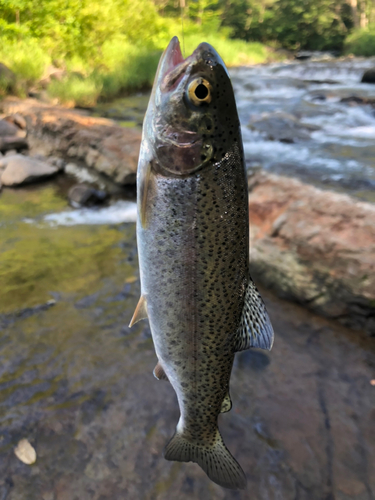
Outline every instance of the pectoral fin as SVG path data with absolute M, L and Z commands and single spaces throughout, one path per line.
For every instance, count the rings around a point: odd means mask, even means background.
M 221 409 L 221 413 L 229 412 L 231 410 L 232 406 L 232 402 L 228 391 L 222 403 Z
M 153 195 L 154 187 L 153 176 L 152 174 L 151 163 L 147 162 L 142 167 L 142 174 L 139 181 L 140 183 L 139 194 L 140 192 L 140 202 L 139 206 L 140 214 L 140 220 L 142 228 L 146 228 L 148 223 L 150 208 L 150 201 Z
M 167 380 L 168 382 L 168 378 L 164 371 L 163 367 L 161 366 L 160 362 L 158 362 L 154 369 L 153 374 L 158 380 Z
M 146 298 L 142 295 L 140 298 L 130 323 L 128 327 L 131 327 L 140 320 L 145 319 L 148 317 L 147 312 L 147 303 Z
M 272 325 L 263 301 L 251 277 L 245 295 L 245 300 L 239 329 L 237 333 L 237 339 L 235 347 L 236 352 L 248 349 L 252 347 L 260 348 L 270 350 L 273 344 L 274 334 Z

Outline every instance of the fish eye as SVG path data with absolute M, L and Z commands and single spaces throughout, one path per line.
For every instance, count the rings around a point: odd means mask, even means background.
M 211 85 L 208 81 L 203 78 L 197 78 L 190 83 L 188 87 L 188 99 L 195 105 L 200 105 L 203 103 L 211 103 Z

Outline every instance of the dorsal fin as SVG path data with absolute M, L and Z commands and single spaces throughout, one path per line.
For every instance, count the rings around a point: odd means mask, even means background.
M 270 350 L 273 344 L 274 334 L 272 325 L 263 301 L 251 277 L 245 295 L 245 300 L 239 329 L 237 335 L 235 351 L 240 351 L 248 349 L 252 347 L 260 348 Z
M 148 317 L 147 312 L 147 302 L 145 296 L 142 295 L 139 300 L 135 310 L 133 316 L 129 325 L 129 327 L 131 327 L 140 320 L 145 319 Z

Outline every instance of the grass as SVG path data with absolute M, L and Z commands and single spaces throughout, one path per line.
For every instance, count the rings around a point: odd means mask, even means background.
M 18 88 L 23 87 L 28 87 L 36 83 L 42 76 L 46 68 L 51 62 L 50 58 L 42 48 L 37 40 L 32 38 L 26 38 L 26 39 L 15 41 L 0 40 L 0 61 L 13 71 L 17 78 Z
M 345 42 L 344 50 L 347 54 L 351 53 L 357 56 L 363 56 L 368 57 L 375 56 L 375 25 L 372 25 L 365 29 L 360 29 L 356 30 L 348 36 Z
M 181 35 L 181 25 L 173 20 L 163 20 L 167 27 L 157 37 L 146 43 L 131 44 L 123 35 L 115 36 L 105 42 L 99 51 L 89 59 L 73 55 L 69 60 L 65 60 L 66 76 L 60 80 L 52 80 L 47 89 L 48 94 L 60 102 L 71 106 L 94 107 L 98 100 L 109 100 L 124 94 L 151 87 L 161 54 L 174 34 Z M 247 43 L 242 41 L 228 39 L 226 31 L 217 31 L 211 27 L 199 31 L 195 25 L 185 25 L 185 37 L 181 41 L 182 49 L 185 49 L 185 56 L 189 55 L 203 40 L 214 46 L 228 66 L 261 63 L 270 59 L 272 52 L 259 42 Z M 25 38 L 21 41 L 0 43 L 0 61 L 6 64 L 16 75 L 18 93 L 25 94 L 27 89 L 36 84 L 51 63 L 51 59 L 43 48 L 43 41 Z M 0 95 L 4 95 L 7 91 L 5 82 L 0 82 Z
M 144 47 L 133 45 L 123 39 L 105 43 L 103 47 L 103 59 L 106 64 L 101 64 L 83 79 L 78 77 L 73 74 L 60 81 L 52 81 L 48 88 L 48 92 L 51 96 L 56 98 L 62 103 L 84 107 L 94 106 L 98 99 L 110 100 L 120 95 L 151 87 L 162 51 L 153 47 Z M 263 45 L 259 43 L 248 43 L 236 40 L 229 40 L 217 35 L 204 36 L 195 34 L 190 34 L 184 38 L 185 56 L 189 55 L 203 40 L 212 44 L 220 54 L 228 66 L 262 63 L 270 57 L 270 51 Z M 79 65 L 81 72 L 83 65 L 77 61 L 75 66 L 71 63 L 70 68 L 75 71 Z
M 210 43 L 215 48 L 222 58 L 227 66 L 235 66 L 249 64 L 254 64 L 266 62 L 270 56 L 270 52 L 268 48 L 261 43 L 255 42 L 250 43 L 239 40 L 235 40 L 227 39 L 217 34 L 212 34 L 204 36 L 193 34 L 185 37 L 184 44 L 181 39 L 181 45 L 185 45 L 186 55 L 191 54 L 196 47 L 203 41 Z
M 72 106 L 77 106 L 85 108 L 89 108 L 95 106 L 100 95 L 102 88 L 101 82 L 92 77 L 83 78 L 73 74 L 61 80 L 55 80 L 51 82 L 48 88 L 48 92 L 51 97 L 57 98 L 59 102 Z

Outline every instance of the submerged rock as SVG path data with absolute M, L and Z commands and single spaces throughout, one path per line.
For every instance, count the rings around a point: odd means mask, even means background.
M 340 99 L 340 102 L 343 103 L 350 105 L 348 106 L 366 105 L 368 104 L 372 106 L 375 106 L 375 99 L 373 98 L 369 98 L 356 95 L 352 95 L 350 96 L 344 97 Z
M 76 184 L 69 190 L 68 195 L 69 200 L 72 206 L 77 208 L 83 206 L 91 206 L 103 203 L 108 197 L 107 193 L 105 191 L 96 189 L 93 187 L 86 184 Z
M 293 115 L 282 112 L 275 112 L 273 113 L 264 113 L 260 116 L 253 116 L 248 126 L 251 130 L 255 130 L 265 135 L 268 139 L 282 142 L 291 143 L 309 140 L 311 132 L 319 129 L 320 128 L 309 124 L 303 124 Z
M 11 156 L 8 156 L 0 160 L 0 168 L 2 168 L 1 179 L 1 183 L 5 186 L 15 186 L 36 181 L 56 174 L 59 170 L 59 168 L 38 160 L 34 158 L 21 155 L 15 155 Z
M 375 206 L 356 201 L 348 196 L 318 189 L 294 179 L 259 172 L 250 179 L 251 271 L 257 281 L 274 290 L 279 296 L 296 301 L 324 316 L 336 319 L 347 326 L 357 329 L 363 329 L 375 336 Z

